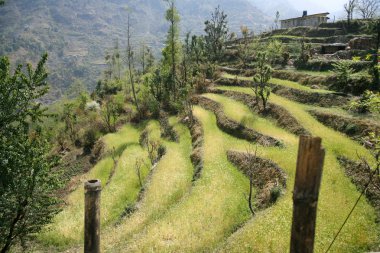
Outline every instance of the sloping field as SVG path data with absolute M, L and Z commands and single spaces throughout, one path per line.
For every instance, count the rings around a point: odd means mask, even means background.
M 235 138 L 225 129 L 218 128 L 216 112 L 201 108 L 202 104 L 195 106 L 193 112 L 203 129 L 202 170 L 198 179 L 193 180 L 194 169 L 190 157 L 196 141 L 190 134 L 189 129 L 176 118 L 171 118 L 170 122 L 179 136 L 179 142 L 170 142 L 160 138 L 158 121 L 150 121 L 146 124 L 152 138 L 160 140 L 166 148 L 166 153 L 156 165 L 149 164 L 143 168 L 143 191 L 139 184 L 134 166 L 136 158 L 141 158 L 148 162 L 148 152 L 139 145 L 139 137 L 145 126 L 135 127 L 128 125 L 116 133 L 103 137 L 108 151 L 100 162 L 89 172 L 83 176 L 82 181 L 96 177 L 109 184 L 103 186 L 101 205 L 102 228 L 101 245 L 103 252 L 287 252 L 289 247 L 292 212 L 292 193 L 296 164 L 298 144 L 298 137 L 281 127 L 276 120 L 255 112 L 244 103 L 222 94 L 207 93 L 201 96 L 215 102 L 219 106 L 224 118 L 241 126 L 233 130 L 240 131 L 250 129 L 264 136 L 269 136 L 281 142 L 278 146 L 268 146 Z M 322 138 L 326 153 L 318 210 L 315 252 L 324 252 L 360 194 L 345 174 L 336 157 L 342 156 L 358 161 L 358 154 L 372 162 L 370 152 L 345 135 L 331 129 L 318 122 L 308 111 L 316 106 L 301 104 L 272 93 L 269 103 L 283 107 L 306 131 Z M 228 151 L 235 151 L 243 153 L 252 152 L 257 148 L 257 157 L 272 161 L 283 171 L 287 179 L 287 188 L 282 188 L 280 198 L 265 209 L 256 210 L 254 217 L 250 212 L 246 198 L 249 190 L 249 180 L 242 171 L 229 161 L 227 155 Z M 66 204 L 51 226 L 38 236 L 41 252 L 61 251 L 66 252 L 82 252 L 83 236 L 83 183 L 67 197 Z M 364 252 L 379 244 L 379 229 L 374 208 L 363 197 L 330 252 Z M 215 89 L 236 91 L 252 95 L 252 89 L 244 87 L 219 86 Z M 295 83 L 282 83 L 282 80 L 272 80 L 278 85 L 303 90 L 307 89 Z M 328 93 L 322 90 L 312 92 Z

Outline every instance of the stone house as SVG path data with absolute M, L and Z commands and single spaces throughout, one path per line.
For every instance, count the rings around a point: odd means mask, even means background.
M 321 24 L 327 22 L 329 18 L 327 17 L 329 14 L 328 12 L 324 13 L 315 14 L 309 15 L 308 16 L 307 11 L 304 11 L 302 17 L 293 18 L 289 19 L 281 20 L 281 28 L 285 29 L 289 28 L 306 26 L 311 27 L 317 27 Z

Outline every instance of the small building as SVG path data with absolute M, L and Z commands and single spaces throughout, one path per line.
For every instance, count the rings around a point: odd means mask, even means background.
M 325 44 L 321 46 L 321 54 L 333 54 L 339 51 L 346 50 L 347 46 L 347 44 L 341 43 L 335 43 L 331 44 Z
M 282 20 L 281 21 L 281 28 L 285 29 L 289 28 L 306 26 L 309 27 L 317 27 L 321 24 L 327 22 L 329 18 L 327 17 L 329 14 L 328 12 L 324 13 L 315 14 L 309 15 L 308 16 L 307 11 L 304 11 L 302 17 L 293 18 Z

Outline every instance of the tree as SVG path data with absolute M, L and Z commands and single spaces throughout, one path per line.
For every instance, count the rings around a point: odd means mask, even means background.
M 357 0 L 349 0 L 348 3 L 344 4 L 344 8 L 347 14 L 347 22 L 349 26 L 352 19 L 353 19 L 353 15 L 354 11 L 357 6 Z
M 0 6 L 5 4 L 5 1 L 4 0 L 0 0 Z
M 254 83 L 252 88 L 255 94 L 256 98 L 256 102 L 259 107 L 259 100 L 261 99 L 263 107 L 264 112 L 265 111 L 267 107 L 267 102 L 269 98 L 271 91 L 270 86 L 269 88 L 268 81 L 270 80 L 273 70 L 269 64 L 269 60 L 266 52 L 260 52 L 257 57 L 257 61 L 256 74 L 253 79 Z
M 128 69 L 129 77 L 132 88 L 132 90 L 134 101 L 135 104 L 138 112 L 140 114 L 139 104 L 138 103 L 136 93 L 134 75 L 135 70 L 134 65 L 134 53 L 132 49 L 131 41 L 130 24 L 130 16 L 128 15 L 127 34 L 127 57 Z
M 4 253 L 9 251 L 18 239 L 25 243 L 30 234 L 38 233 L 44 225 L 48 224 L 59 210 L 59 200 L 53 195 L 60 187 L 58 174 L 52 168 L 57 162 L 47 156 L 49 148 L 40 131 L 31 132 L 31 125 L 37 126 L 44 115 L 45 109 L 36 101 L 48 92 L 48 86 L 46 81 L 47 73 L 44 66 L 47 60 L 47 55 L 45 53 L 35 69 L 28 63 L 25 70 L 22 65 L 17 66 L 13 74 L 10 73 L 10 63 L 7 57 L 0 58 L 0 176 L 0 252 Z
M 351 67 L 351 63 L 348 61 L 337 61 L 339 62 L 333 64 L 334 70 L 334 72 L 337 78 L 337 80 L 334 85 L 336 89 L 341 90 L 346 90 L 349 88 L 350 78 L 354 71 L 353 70 Z
M 170 95 L 172 95 L 175 102 L 178 94 L 177 85 L 177 65 L 180 60 L 180 56 L 181 46 L 179 40 L 179 27 L 180 17 L 174 3 L 174 0 L 166 0 L 169 5 L 165 18 L 170 24 L 166 40 L 166 46 L 163 50 L 163 61 L 162 63 L 164 70 L 168 75 L 166 82 L 165 96 L 170 99 Z
M 361 97 L 355 101 L 351 102 L 350 106 L 350 110 L 360 113 L 369 113 L 367 112 L 376 113 L 380 113 L 380 93 L 375 93 L 371 91 L 367 90 L 361 95 Z
M 249 41 L 249 30 L 247 26 L 241 26 L 240 29 L 243 37 L 242 40 L 241 39 L 237 48 L 238 52 L 238 57 L 242 63 L 244 68 L 246 66 L 251 57 L 253 53 L 252 46 L 251 48 L 251 44 Z
M 272 40 L 267 44 L 266 51 L 271 64 L 280 64 L 278 63 L 285 64 L 283 63 L 289 59 L 284 59 L 284 55 L 286 52 L 285 44 L 278 40 Z
M 77 134 L 76 123 L 77 125 L 77 116 L 75 111 L 74 110 L 75 105 L 72 103 L 71 103 L 64 104 L 64 105 L 62 117 L 61 119 L 64 121 L 65 125 L 65 130 L 66 134 L 68 134 L 70 138 L 73 143 L 77 140 L 78 135 Z
M 114 100 L 112 96 L 110 96 L 105 99 L 103 106 L 102 107 L 101 115 L 102 113 L 102 118 L 107 127 L 109 132 L 115 132 L 116 130 L 116 123 L 119 116 L 120 115 L 121 105 L 118 105 Z
M 372 20 L 371 20 L 368 25 L 368 30 L 371 35 L 372 33 L 372 35 L 374 42 L 374 46 L 373 48 L 371 57 L 372 61 L 372 65 L 369 72 L 373 78 L 372 87 L 373 90 L 380 90 L 379 69 L 380 68 L 379 61 L 380 38 L 380 18 Z
M 219 5 L 211 15 L 211 20 L 207 20 L 205 23 L 205 28 L 204 30 L 206 33 L 205 39 L 207 50 L 209 53 L 209 59 L 214 62 L 220 60 L 223 55 L 225 47 L 225 42 L 227 39 L 228 32 L 227 19 L 227 15 L 220 9 Z
M 120 53 L 118 40 L 116 40 L 114 46 L 112 50 L 106 53 L 105 59 L 107 66 L 104 71 L 104 75 L 103 80 L 99 81 L 96 88 L 96 93 L 103 99 L 104 95 L 115 94 L 121 89 L 121 80 L 122 66 L 120 57 Z
M 275 24 L 275 29 L 278 29 L 278 26 L 280 15 L 279 11 L 276 11 L 275 22 L 274 20 Z
M 146 47 L 145 54 L 145 59 L 146 57 L 145 62 L 146 62 L 145 67 L 145 72 L 144 74 L 150 71 L 151 70 L 155 63 L 155 59 L 151 48 L 150 47 Z
M 310 44 L 306 44 L 303 36 L 300 42 L 301 43 L 301 47 L 300 54 L 294 62 L 294 66 L 298 69 L 301 69 L 306 65 L 310 58 L 310 54 L 311 46 Z
M 374 17 L 376 13 L 379 8 L 379 1 L 377 0 L 359 0 L 357 7 L 357 10 L 363 19 L 370 19 Z

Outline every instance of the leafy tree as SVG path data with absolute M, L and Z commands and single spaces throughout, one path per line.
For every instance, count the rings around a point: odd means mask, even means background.
M 256 74 L 253 79 L 253 83 L 252 90 L 253 90 L 256 97 L 256 102 L 258 106 L 259 104 L 259 100 L 263 101 L 262 102 L 264 112 L 265 111 L 267 107 L 267 102 L 269 98 L 271 91 L 270 86 L 269 88 L 268 82 L 270 79 L 272 75 L 273 70 L 269 64 L 269 61 L 268 56 L 266 52 L 260 52 L 257 57 L 257 61 Z
M 368 25 L 368 30 L 370 34 L 372 34 L 373 39 L 374 41 L 374 45 L 371 58 L 372 58 L 372 65 L 370 69 L 370 74 L 371 74 L 373 78 L 373 82 L 372 89 L 376 90 L 380 90 L 379 68 L 380 68 L 379 62 L 380 56 L 379 58 L 380 40 L 380 18 L 372 20 L 371 20 Z
M 353 70 L 351 67 L 351 63 L 348 61 L 337 61 L 339 62 L 333 64 L 334 70 L 334 72 L 337 78 L 337 82 L 334 84 L 334 88 L 338 89 L 339 90 L 347 90 L 349 86 L 350 81 L 350 77 L 354 71 Z
M 245 68 L 251 58 L 253 53 L 253 49 L 249 40 L 249 38 L 248 38 L 250 33 L 249 30 L 247 26 L 242 26 L 240 27 L 243 38 L 241 39 L 237 48 L 238 52 L 238 56 L 240 60 L 243 65 Z
M 145 66 L 144 70 L 145 68 L 145 73 L 142 74 L 144 74 L 148 73 L 151 70 L 155 63 L 155 58 L 153 54 L 152 49 L 150 47 L 146 47 L 145 50 L 145 62 L 146 62 Z
M 143 75 L 148 73 L 150 71 L 154 64 L 154 57 L 152 51 L 153 50 L 144 43 L 142 43 L 140 50 L 140 55 L 139 57 L 141 69 Z
M 162 67 L 164 68 L 164 73 L 168 73 L 167 79 L 165 82 L 165 96 L 170 99 L 170 95 L 173 95 L 174 102 L 177 98 L 178 93 L 177 80 L 177 66 L 180 60 L 180 56 L 181 46 L 179 39 L 179 27 L 180 17 L 174 3 L 174 0 L 167 0 L 169 7 L 166 13 L 165 18 L 170 24 L 166 40 L 166 47 L 164 48 L 162 53 L 163 55 Z
M 77 115 L 75 111 L 75 105 L 72 103 L 71 103 L 64 104 L 64 105 L 62 117 L 61 119 L 64 121 L 65 125 L 65 133 L 69 136 L 71 141 L 74 143 L 77 139 L 78 138 L 76 124 L 77 126 Z
M 106 98 L 102 107 L 101 113 L 103 121 L 105 124 L 109 132 L 115 132 L 116 130 L 116 123 L 121 111 L 121 105 L 115 102 L 114 97 L 110 96 Z
M 204 36 L 199 36 L 193 35 L 191 39 L 191 58 L 194 63 L 199 67 L 204 63 L 207 61 L 206 44 Z
M 83 82 L 80 80 L 76 79 L 68 88 L 65 93 L 65 96 L 69 99 L 73 99 L 78 97 L 82 93 L 88 92 L 87 91 L 87 89 Z
M 0 252 L 4 253 L 9 251 L 16 241 L 21 240 L 24 244 L 31 234 L 39 232 L 44 225 L 48 224 L 59 210 L 59 201 L 53 194 L 60 186 L 57 173 L 51 169 L 57 162 L 47 156 L 49 148 L 40 131 L 31 132 L 30 127 L 33 123 L 36 127 L 44 115 L 45 109 L 36 101 L 48 92 L 48 86 L 46 81 L 47 73 L 44 66 L 47 60 L 47 53 L 40 60 L 35 70 L 29 63 L 24 70 L 22 65 L 17 66 L 12 75 L 10 71 L 10 62 L 6 57 L 0 58 L 0 190 Z
M 277 64 L 281 63 L 283 66 L 287 61 L 289 59 L 285 59 L 287 58 L 283 56 L 286 52 L 286 48 L 284 44 L 281 41 L 277 40 L 272 40 L 267 44 L 266 51 L 271 64 Z
M 5 4 L 5 1 L 4 0 L 0 0 L 0 6 Z
M 366 113 L 370 112 L 375 113 L 380 113 L 380 93 L 375 93 L 371 91 L 367 90 L 362 95 L 358 100 L 354 101 L 350 104 L 350 109 L 359 113 Z
M 301 46 L 300 54 L 296 60 L 295 59 L 294 66 L 298 69 L 302 68 L 306 65 L 310 58 L 310 51 L 311 47 L 310 45 L 305 43 L 304 37 L 303 36 L 300 42 Z
M 206 21 L 204 30 L 206 34 L 205 39 L 207 50 L 209 53 L 209 59 L 214 62 L 220 60 L 223 55 L 225 48 L 225 42 L 227 39 L 228 32 L 227 19 L 227 15 L 220 9 L 219 5 L 211 15 L 211 19 Z

